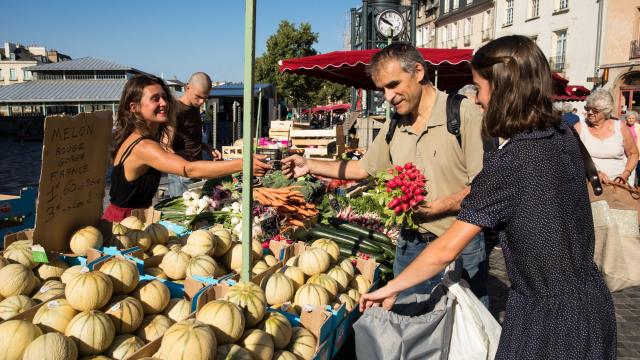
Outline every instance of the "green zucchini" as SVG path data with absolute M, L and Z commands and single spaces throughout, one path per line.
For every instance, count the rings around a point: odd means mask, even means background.
M 335 241 L 338 245 L 342 244 L 346 247 L 352 248 L 361 251 L 371 253 L 382 254 L 383 250 L 377 247 L 371 246 L 362 242 L 357 239 L 346 237 L 317 228 L 313 228 L 308 231 L 313 237 L 322 238 L 326 238 Z
M 334 218 L 328 220 L 335 228 L 343 230 L 362 236 L 366 237 L 368 239 L 374 240 L 388 245 L 392 245 L 392 240 L 384 234 L 378 232 L 359 225 L 347 222 Z
M 377 253 L 381 253 L 385 251 L 395 254 L 395 250 L 388 248 L 385 249 L 384 247 L 373 241 L 359 237 L 351 233 L 347 233 L 330 227 L 317 226 L 309 230 L 309 234 L 314 238 L 327 238 L 334 239 L 329 237 L 329 235 L 340 238 L 344 240 L 349 240 L 357 243 L 364 248 L 369 248 Z
M 354 256 L 358 255 L 358 253 L 363 253 L 368 255 L 372 258 L 378 263 L 385 260 L 383 255 L 379 254 L 374 254 L 368 253 L 364 251 L 360 251 L 356 249 L 350 248 L 340 247 L 340 252 L 343 257 L 347 257 Z

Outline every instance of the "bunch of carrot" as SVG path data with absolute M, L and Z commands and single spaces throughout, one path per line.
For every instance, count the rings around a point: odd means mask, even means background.
M 254 199 L 264 206 L 269 206 L 277 208 L 278 212 L 286 216 L 288 226 L 295 226 L 304 227 L 305 225 L 303 221 L 318 214 L 318 210 L 314 204 L 306 202 L 300 191 L 296 190 L 301 186 L 295 185 L 293 186 L 278 188 L 267 188 L 263 187 L 254 189 Z

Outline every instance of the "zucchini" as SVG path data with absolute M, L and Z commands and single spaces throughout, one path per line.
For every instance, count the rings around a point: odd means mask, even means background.
M 377 247 L 374 247 L 359 241 L 357 238 L 355 240 L 350 238 L 341 236 L 338 234 L 333 233 L 320 229 L 314 228 L 309 230 L 309 232 L 313 237 L 322 238 L 326 238 L 335 241 L 339 245 L 343 245 L 350 248 L 355 249 L 359 251 L 371 253 L 382 254 L 383 250 Z
M 378 232 L 359 225 L 347 222 L 334 218 L 328 220 L 335 228 L 353 233 L 362 236 L 366 237 L 368 239 L 374 240 L 388 245 L 392 245 L 392 240 L 384 234 Z
M 308 231 L 312 238 L 327 238 L 334 239 L 327 236 L 330 235 L 346 240 L 349 240 L 357 243 L 364 247 L 367 247 L 376 250 L 371 250 L 377 253 L 381 253 L 385 251 L 395 254 L 395 250 L 387 247 L 386 249 L 378 243 L 357 236 L 351 233 L 347 233 L 330 227 L 320 226 L 316 226 Z
M 379 254 L 373 254 L 361 251 L 359 251 L 356 249 L 350 248 L 340 247 L 340 252 L 342 256 L 347 258 L 353 256 L 357 256 L 359 252 L 360 253 L 363 253 L 369 256 L 379 263 L 385 260 L 383 255 Z

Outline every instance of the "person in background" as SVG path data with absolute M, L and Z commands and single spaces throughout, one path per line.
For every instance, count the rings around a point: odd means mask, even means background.
M 638 113 L 635 111 L 630 111 L 626 113 L 625 119 L 633 140 L 640 153 L 640 125 L 638 122 Z M 636 183 L 632 184 L 637 186 L 640 181 L 640 160 L 636 168 L 635 175 L 636 177 L 635 182 Z
M 168 134 L 171 144 L 171 150 L 188 161 L 203 160 L 202 152 L 205 151 L 215 160 L 221 160 L 221 153 L 217 150 L 212 150 L 206 142 L 203 142 L 203 121 L 200 114 L 200 109 L 207 101 L 211 88 L 211 79 L 206 73 L 200 72 L 196 72 L 190 78 L 183 95 L 175 104 L 175 126 L 170 128 Z M 188 190 L 188 185 L 194 181 L 187 177 L 174 174 L 169 174 L 168 192 L 170 197 L 181 196 L 184 192 Z
M 500 340 L 495 359 L 586 359 L 599 360 L 616 358 L 616 319 L 611 295 L 594 261 L 595 234 L 582 157 L 577 138 L 552 107 L 552 80 L 549 65 L 544 54 L 530 38 L 523 36 L 513 35 L 495 39 L 477 50 L 471 61 L 473 79 L 479 90 L 478 101 L 484 109 L 484 126 L 489 135 L 508 139 L 499 149 L 485 154 L 483 170 L 472 182 L 470 194 L 466 197 L 456 221 L 424 250 L 405 270 L 380 289 L 360 297 L 360 311 L 375 306 L 392 307 L 400 292 L 433 277 L 454 260 L 483 228 L 498 228 L 511 285 Z
M 170 91 L 162 79 L 151 75 L 141 74 L 133 77 L 126 82 L 120 101 L 117 116 L 114 140 L 113 165 L 111 176 L 110 203 L 103 213 L 103 220 L 118 222 L 130 215 L 133 209 L 144 209 L 150 207 L 158 188 L 162 172 L 189 178 L 213 178 L 225 176 L 242 171 L 242 160 L 220 161 L 215 162 L 196 160 L 190 161 L 168 150 L 169 144 L 167 135 L 171 121 L 173 100 Z M 254 155 L 253 173 L 257 176 L 263 175 L 271 166 L 262 162 L 263 156 Z
M 466 97 L 473 103 L 475 104 L 476 103 L 477 89 L 474 84 L 468 84 L 464 86 L 457 93 Z
M 482 135 L 482 116 L 477 105 L 464 98 L 460 105 L 461 143 L 447 129 L 446 108 L 447 94 L 436 89 L 428 80 L 426 64 L 420 52 L 411 44 L 399 42 L 388 46 L 373 56 L 369 72 L 377 88 L 382 89 L 385 99 L 395 108 L 398 125 L 388 143 L 386 137 L 389 132 L 390 122 L 386 122 L 360 161 L 329 161 L 308 159 L 297 156 L 288 157 L 282 160 L 283 171 L 286 176 L 298 177 L 309 173 L 337 179 L 364 179 L 391 168 L 411 162 L 427 177 L 426 204 L 418 208 L 414 213 L 419 230 L 401 229 L 397 244 L 393 271 L 397 276 L 431 242 L 439 236 L 454 222 L 462 201 L 468 193 L 471 180 L 480 172 L 484 152 Z M 461 257 L 464 277 L 469 280 L 474 293 L 484 304 L 488 306 L 486 254 L 483 233 L 478 233 L 463 251 Z M 429 294 L 442 278 L 441 274 L 431 279 L 425 279 L 409 289 L 404 289 L 402 296 L 410 296 L 414 294 Z
M 568 102 L 564 102 L 562 105 L 562 120 L 570 126 L 574 125 L 580 121 L 580 118 L 573 111 L 572 105 Z
M 601 181 L 606 182 L 612 179 L 617 182 L 635 184 L 635 175 L 639 154 L 638 149 L 627 126 L 623 126 L 623 122 L 611 118 L 613 107 L 613 99 L 609 91 L 602 89 L 596 89 L 587 97 L 585 109 L 587 113 L 586 120 L 576 123 L 574 126 L 595 164 Z

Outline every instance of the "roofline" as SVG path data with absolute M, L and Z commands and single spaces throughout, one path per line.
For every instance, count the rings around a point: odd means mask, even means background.
M 0 100 L 0 104 L 24 103 L 38 103 L 47 102 L 51 103 L 68 102 L 94 102 L 98 101 L 105 102 L 118 102 L 121 100 L 119 99 L 42 99 L 18 100 L 8 101 L 4 100 Z

